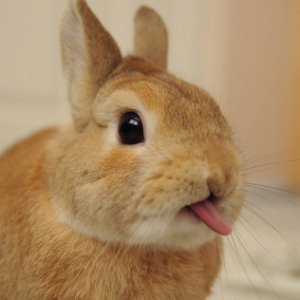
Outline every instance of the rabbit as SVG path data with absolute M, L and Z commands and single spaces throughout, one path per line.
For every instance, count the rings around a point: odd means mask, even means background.
M 244 181 L 241 166 L 241 158 L 230 127 L 217 104 L 207 92 L 166 72 L 168 46 L 166 26 L 159 15 L 150 8 L 143 6 L 136 12 L 134 47 L 133 55 L 122 57 L 116 42 L 99 21 L 84 0 L 69 0 L 62 18 L 61 35 L 62 62 L 72 114 L 72 123 L 56 128 L 49 128 L 19 142 L 3 153 L 0 159 L 0 300 L 29 299 L 83 299 L 161 299 L 206 299 L 210 293 L 221 266 L 223 251 L 222 237 L 231 233 L 233 226 L 240 214 L 244 199 L 243 188 Z

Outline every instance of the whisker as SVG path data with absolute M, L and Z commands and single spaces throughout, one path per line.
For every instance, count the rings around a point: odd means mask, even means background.
M 256 191 L 248 190 L 245 192 L 253 195 L 259 199 L 265 199 L 268 201 L 276 200 L 280 201 L 284 201 L 284 203 L 295 208 L 300 209 L 300 202 L 298 197 L 295 193 L 283 190 L 279 190 L 276 188 L 271 188 L 261 186 L 253 185 L 254 186 L 249 185 L 248 188 L 253 189 Z M 251 198 L 247 198 L 247 202 L 251 204 Z M 285 197 L 284 200 L 281 200 L 281 197 Z
M 247 185 L 248 188 L 253 190 L 250 192 L 249 190 L 247 191 L 251 193 L 251 194 L 255 194 L 255 195 L 260 198 L 257 199 L 265 199 L 269 201 L 273 200 L 274 199 L 278 199 L 278 197 L 282 197 L 282 196 L 286 197 L 286 195 L 284 195 L 278 191 L 274 190 L 267 189 L 262 187 L 251 185 Z M 250 200 L 251 199 L 247 199 L 248 204 Z M 255 192 L 253 192 L 254 189 Z
M 226 281 L 227 286 L 229 286 L 229 282 L 230 282 L 227 270 L 226 261 L 225 263 L 226 256 L 224 256 L 223 260 L 225 269 Z M 229 239 L 224 239 L 224 242 L 229 246 L 226 248 L 230 249 L 230 250 L 232 254 L 232 257 L 236 257 L 233 254 L 234 254 L 233 247 Z M 235 300 L 236 298 L 236 292 L 234 288 L 232 291 L 232 293 Z
M 272 223 L 274 223 L 277 225 L 275 226 L 281 227 L 280 224 L 279 224 L 264 211 L 263 210 L 264 215 L 261 214 L 262 211 L 261 208 L 254 204 L 248 201 L 248 203 L 245 203 L 244 206 L 245 209 L 250 212 L 256 217 L 259 219 L 271 228 L 285 243 L 289 243 L 291 247 L 291 249 L 297 249 L 298 245 L 294 240 L 284 234 L 280 231 L 272 224 L 266 219 L 265 214 L 268 218 L 272 219 Z
M 267 197 L 264 193 L 263 195 L 260 193 L 258 193 L 261 192 L 261 190 L 259 189 L 255 189 L 258 190 L 259 192 L 247 190 L 246 188 L 245 191 L 245 192 L 249 194 L 253 195 L 259 199 L 267 199 L 269 202 L 270 198 L 268 193 L 267 195 L 268 195 Z M 246 202 L 250 202 L 250 200 L 246 198 Z M 249 188 L 255 188 L 257 187 L 253 187 L 249 186 Z
M 250 170 L 262 167 L 278 166 L 277 165 L 279 166 L 283 164 L 289 163 L 296 162 L 300 161 L 300 159 L 288 159 L 290 160 L 285 160 L 273 162 L 259 164 L 257 165 L 246 167 L 243 168 L 244 171 Z
M 265 191 L 272 190 L 274 190 L 284 194 L 287 194 L 293 196 L 298 196 L 297 194 L 289 190 L 278 187 L 273 186 L 264 184 L 260 184 L 252 182 L 247 182 L 246 185 L 251 186 L 260 187 L 265 189 L 261 189 Z
M 228 277 L 226 264 L 224 256 L 223 255 L 222 262 L 223 268 L 225 275 L 227 286 L 228 284 Z M 220 279 L 219 281 L 220 287 L 222 298 L 222 300 L 224 300 L 224 293 L 223 286 L 221 278 Z M 222 254 L 222 249 L 220 249 L 220 247 L 221 243 L 218 243 L 218 252 L 219 250 Z
M 256 170 L 252 170 L 248 171 L 243 170 L 244 174 L 248 175 L 246 176 L 248 177 L 261 173 L 272 170 L 277 169 L 282 167 L 282 165 L 278 164 L 274 165 L 268 166 L 257 168 Z
M 275 158 L 273 157 L 279 156 L 285 154 L 283 155 L 287 156 L 289 152 L 290 154 L 293 153 L 293 155 L 296 154 L 295 151 L 289 150 L 284 150 L 280 151 L 268 154 L 261 156 L 257 156 L 261 154 L 259 153 L 254 154 L 256 155 L 252 155 L 252 157 L 246 158 L 244 160 L 246 166 L 251 166 L 251 164 L 261 161 L 266 161 L 266 159 Z
M 272 285 L 266 276 L 262 271 L 261 269 L 249 253 L 249 252 L 245 246 L 244 244 L 245 242 L 240 235 L 239 231 L 236 228 L 236 237 L 240 243 L 244 251 L 261 276 L 262 276 L 269 286 L 273 292 L 277 297 L 278 300 L 279 298 L 279 296 L 277 292 Z
M 261 214 L 258 207 L 252 203 L 248 202 L 244 204 L 244 207 L 250 212 L 261 220 L 270 227 L 278 234 L 279 234 L 282 239 L 282 235 L 280 231 L 272 224 L 262 215 Z M 250 204 L 250 208 L 249 206 Z
M 266 253 L 270 256 L 282 267 L 283 267 L 282 263 L 278 258 L 273 255 L 269 249 L 268 249 L 258 240 L 253 232 L 251 232 L 250 228 L 254 230 L 255 230 L 256 234 L 258 234 L 257 230 L 253 227 L 245 217 L 241 217 L 238 221 L 243 227 L 251 236 L 258 244 L 258 245 L 262 247 Z M 242 223 L 242 219 L 246 222 L 244 223 L 243 221 Z M 246 225 L 247 223 L 248 225 L 248 226 Z
M 232 239 L 233 251 L 234 249 L 235 256 L 237 259 L 237 260 L 242 268 L 247 278 L 259 299 L 262 299 L 259 293 L 257 288 L 254 284 L 252 280 L 247 271 L 239 252 L 233 235 L 232 234 L 229 238 L 229 240 Z

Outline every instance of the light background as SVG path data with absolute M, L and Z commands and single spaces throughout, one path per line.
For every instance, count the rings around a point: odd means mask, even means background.
M 295 162 L 281 164 L 277 162 L 297 159 L 294 148 L 296 135 L 300 132 L 293 128 L 299 125 L 297 117 L 291 118 L 293 112 L 295 116 L 294 103 L 300 104 L 291 92 L 290 78 L 295 62 L 291 60 L 295 36 L 294 25 L 300 22 L 300 7 L 295 0 L 167 0 L 163 1 L 137 0 L 124 1 L 108 0 L 88 0 L 89 4 L 118 42 L 124 54 L 131 52 L 133 37 L 133 17 L 138 5 L 146 4 L 156 9 L 167 23 L 170 35 L 169 69 L 178 76 L 204 87 L 214 96 L 232 125 L 238 142 L 248 166 L 265 165 L 269 166 L 250 170 L 249 180 L 288 188 L 294 186 L 298 169 L 294 168 Z M 0 0 L 0 150 L 4 149 L 17 139 L 39 128 L 69 120 L 69 109 L 65 98 L 61 76 L 58 38 L 59 22 L 64 5 L 63 0 Z M 299 260 L 290 262 L 292 248 L 287 241 L 295 240 L 299 242 L 299 206 L 292 204 L 288 209 L 284 201 L 272 201 L 271 209 L 268 201 L 259 202 L 259 208 L 264 208 L 285 224 L 278 229 L 289 235 L 279 243 L 279 238 L 273 232 L 269 234 L 267 226 L 259 228 L 262 235 L 267 234 L 267 247 L 271 253 L 278 248 L 279 258 L 287 269 L 282 273 L 282 269 L 274 267 L 273 278 L 281 299 L 299 299 L 300 289 L 299 279 L 292 276 L 291 268 L 300 265 Z M 243 280 L 233 271 L 235 267 L 228 268 L 230 283 L 223 278 L 223 299 L 235 299 L 230 289 L 231 283 L 235 291 L 239 285 L 243 294 L 243 299 L 259 299 L 247 276 Z M 261 277 L 249 261 L 246 265 L 260 293 L 262 299 L 277 299 L 265 278 Z M 249 248 L 254 247 L 252 256 L 257 264 L 263 263 L 261 267 L 270 277 L 269 253 L 261 254 L 261 247 L 253 240 Z M 259 222 L 250 216 L 249 221 Z M 247 255 L 241 254 L 246 262 Z M 264 294 L 262 287 L 269 292 Z M 219 293 L 215 299 L 221 299 Z
M 132 50 L 133 29 L 132 21 L 135 10 L 141 4 L 145 3 L 157 9 L 166 21 L 170 34 L 170 50 L 169 61 L 170 71 L 183 78 L 206 88 L 220 104 L 236 132 L 237 139 L 246 159 L 277 154 L 272 158 L 278 161 L 285 159 L 281 153 L 291 151 L 288 97 L 287 75 L 290 67 L 291 45 L 291 15 L 294 1 L 270 0 L 226 0 L 152 1 L 133 0 L 129 1 L 89 0 L 90 5 L 119 43 L 125 55 Z M 62 85 L 59 59 L 58 26 L 64 2 L 60 0 L 46 0 L 42 1 L 0 0 L 0 34 L 1 38 L 0 61 L 0 101 L 2 114 L 0 122 L 0 134 L 3 138 L 2 149 L 12 141 L 42 125 L 65 120 L 68 115 L 68 107 L 62 92 Z M 267 175 L 274 181 L 290 184 L 282 174 L 282 169 L 278 169 Z M 33 117 L 35 111 L 39 117 Z

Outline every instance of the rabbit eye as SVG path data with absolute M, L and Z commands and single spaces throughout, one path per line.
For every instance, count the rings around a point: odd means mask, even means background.
M 141 120 L 139 116 L 134 112 L 127 112 L 121 117 L 118 130 L 121 143 L 124 144 L 128 145 L 132 145 L 140 143 L 144 141 L 144 134 L 143 125 Z

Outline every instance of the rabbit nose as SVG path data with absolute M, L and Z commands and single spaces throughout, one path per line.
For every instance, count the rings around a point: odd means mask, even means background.
M 207 183 L 209 191 L 209 198 L 212 199 L 222 198 L 224 195 L 224 186 L 223 181 L 218 178 L 212 177 L 208 179 Z
M 215 202 L 216 202 L 221 199 L 222 199 L 223 195 L 224 194 L 217 194 L 214 192 L 210 190 L 209 191 L 209 195 L 207 199 L 208 200 L 214 203 Z
M 213 200 L 217 200 L 226 197 L 233 190 L 234 186 L 234 177 L 230 172 L 226 172 L 221 170 L 218 170 L 213 173 L 207 180 L 207 184 L 210 194 L 209 198 Z

